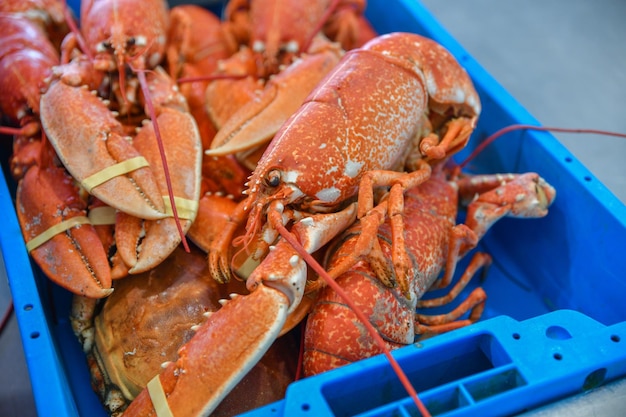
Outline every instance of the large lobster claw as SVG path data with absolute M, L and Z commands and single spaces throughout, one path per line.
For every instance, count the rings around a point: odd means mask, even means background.
M 126 417 L 146 415 L 156 408 L 169 409 L 171 415 L 209 415 L 226 395 L 260 359 L 283 330 L 290 313 L 296 311 L 306 285 L 307 269 L 305 262 L 285 240 L 281 240 L 248 279 L 247 286 L 253 290 L 250 295 L 238 296 L 225 303 L 221 309 L 210 315 L 206 323 L 200 326 L 194 336 L 179 351 L 178 361 L 169 364 L 160 375 L 156 376 L 123 413 Z M 351 205 L 339 213 L 315 215 L 294 224 L 295 232 L 307 252 L 314 252 L 325 244 L 350 222 L 355 221 L 356 205 Z M 245 329 L 235 325 L 243 317 L 247 318 Z
M 18 185 L 17 194 L 17 214 L 28 249 L 36 262 L 50 279 L 73 293 L 93 298 L 107 297 L 113 290 L 111 286 L 111 273 L 106 252 L 95 230 L 86 216 L 86 203 L 80 199 L 78 191 L 71 178 L 62 167 L 53 166 L 42 168 L 36 165 L 30 168 Z
M 172 362 L 164 371 L 149 382 L 147 387 L 135 399 L 124 413 L 125 416 L 146 415 L 158 405 L 174 411 L 174 415 L 209 415 L 234 386 L 239 382 L 262 357 L 278 335 L 287 316 L 288 302 L 287 297 L 279 291 L 266 287 L 261 287 L 252 294 L 235 298 L 209 317 L 209 322 L 199 328 L 194 336 L 178 352 L 179 358 L 176 362 Z M 233 321 L 242 317 L 246 317 L 247 327 L 242 333 L 235 330 L 239 327 L 233 325 Z
M 69 172 L 88 192 L 109 205 L 134 216 L 150 219 L 159 219 L 167 216 L 162 197 L 151 169 L 146 161 L 126 138 L 121 125 L 100 98 L 88 90 L 95 89 L 99 83 L 91 79 L 94 73 L 93 66 L 85 57 L 56 68 L 57 77 L 42 96 L 40 104 L 41 120 L 47 134 L 59 157 Z
M 341 56 L 341 52 L 337 45 L 325 43 L 315 47 L 321 49 L 298 59 L 283 71 L 269 80 L 260 96 L 250 101 L 233 114 L 228 120 L 218 131 L 211 145 L 211 149 L 204 152 L 208 155 L 224 155 L 237 153 L 261 146 L 269 141 L 283 124 L 301 105 L 304 100 L 329 71 L 337 65 Z

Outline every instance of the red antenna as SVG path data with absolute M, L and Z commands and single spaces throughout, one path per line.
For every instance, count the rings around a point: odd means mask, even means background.
M 626 138 L 626 134 L 602 130 L 590 129 L 578 129 L 554 127 L 538 126 L 522 124 L 513 124 L 497 131 L 480 143 L 466 159 L 458 165 L 458 169 L 462 169 L 488 146 L 501 136 L 512 131 L 519 130 L 529 130 L 554 132 L 571 133 L 578 133 L 595 134 L 625 138 Z
M 324 269 L 302 246 L 292 233 L 287 230 L 280 222 L 277 226 L 277 230 L 280 234 L 296 251 L 305 261 L 343 300 L 352 310 L 356 315 L 361 323 L 365 326 L 370 335 L 387 358 L 403 386 L 414 402 L 423 417 L 429 417 L 432 416 L 419 398 L 417 393 L 406 375 L 385 344 L 382 338 L 359 307 L 354 303 L 348 295 Z

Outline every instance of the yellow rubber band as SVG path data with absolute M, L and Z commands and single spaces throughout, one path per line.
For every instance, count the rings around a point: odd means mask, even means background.
M 140 168 L 149 166 L 148 161 L 142 156 L 138 156 L 121 162 L 108 167 L 84 179 L 81 184 L 86 191 L 90 193 L 92 189 L 118 176 L 122 175 Z
M 151 400 L 153 404 L 155 410 L 158 417 L 173 417 L 173 414 L 170 408 L 164 391 L 162 385 L 160 381 L 159 375 L 150 380 L 147 385 L 148 392 Z
M 110 225 L 115 224 L 116 218 L 116 211 L 113 207 L 107 206 L 101 206 L 89 210 L 88 217 L 92 225 L 96 226 L 99 225 Z
M 175 206 L 176 204 L 177 213 L 179 218 L 189 220 L 193 220 L 196 216 L 199 205 L 197 201 L 174 196 Z M 168 216 L 173 216 L 172 207 L 170 201 L 169 196 L 163 196 L 163 199 L 165 207 L 165 211 Z
M 27 251 L 30 252 L 48 241 L 58 234 L 62 233 L 71 228 L 75 226 L 85 224 L 89 224 L 90 220 L 84 216 L 77 216 L 64 221 L 49 228 L 28 242 L 26 244 Z

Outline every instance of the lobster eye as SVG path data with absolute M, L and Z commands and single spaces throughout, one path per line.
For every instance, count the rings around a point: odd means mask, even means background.
M 273 188 L 278 186 L 280 184 L 281 180 L 281 174 L 279 170 L 275 169 L 269 171 L 265 179 L 265 182 L 268 186 Z
M 96 48 L 97 52 L 106 52 L 112 49 L 112 45 L 110 41 L 104 41 L 100 43 L 98 43 Z

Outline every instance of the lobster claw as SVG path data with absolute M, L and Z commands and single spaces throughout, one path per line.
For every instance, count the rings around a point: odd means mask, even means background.
M 102 298 L 108 296 L 113 290 L 111 286 L 111 273 L 106 252 L 95 230 L 86 216 L 86 203 L 80 198 L 71 178 L 63 168 L 54 166 L 42 168 L 36 165 L 30 168 L 18 185 L 17 194 L 17 214 L 28 250 L 45 274 L 54 282 L 74 293 L 92 298 Z
M 238 153 L 266 144 L 274 135 L 282 125 L 299 107 L 312 90 L 339 61 L 341 54 L 340 48 L 333 44 L 325 44 L 325 49 L 298 59 L 283 71 L 269 80 L 260 96 L 250 101 L 234 113 L 218 131 L 211 145 L 211 149 L 204 152 L 208 155 L 217 156 Z
M 295 320 L 287 321 L 293 311 L 301 317 L 301 311 L 297 308 L 303 295 L 307 276 L 307 266 L 286 240 L 282 239 L 247 280 L 247 287 L 252 290 L 251 294 L 236 297 L 225 303 L 221 309 L 211 314 L 208 319 L 179 351 L 179 359 L 172 363 L 143 390 L 124 413 L 126 417 L 149 414 L 156 406 L 169 408 L 173 415 L 209 415 L 220 402 L 260 359 L 278 336 L 288 330 L 284 325 L 295 326 Z M 356 207 L 354 203 L 340 212 L 330 215 L 320 214 L 301 220 L 294 225 L 294 232 L 307 252 L 313 252 L 325 244 L 349 223 L 355 221 Z M 239 332 L 240 327 L 232 324 L 242 317 L 246 317 L 247 328 Z M 206 388 L 198 391 L 198 385 Z
M 88 192 L 112 207 L 138 217 L 150 219 L 159 219 L 167 216 L 162 197 L 151 169 L 145 160 L 125 137 L 121 124 L 116 120 L 103 101 L 88 90 L 97 86 L 97 82 L 90 81 L 90 73 L 93 69 L 89 62 L 83 59 L 56 68 L 57 77 L 42 96 L 40 103 L 41 120 L 47 135 L 64 165 L 70 173 Z
M 150 411 L 155 409 L 156 393 L 162 393 L 161 398 L 165 398 L 165 404 L 159 403 L 159 407 L 166 407 L 174 411 L 174 415 L 209 415 L 236 384 L 261 358 L 278 335 L 287 316 L 288 301 L 284 294 L 271 288 L 262 286 L 252 294 L 245 296 L 239 296 L 228 302 L 219 310 L 211 315 L 206 323 L 200 327 L 192 338 L 178 351 L 179 359 L 175 362 L 171 362 L 163 372 L 148 383 L 148 387 L 141 392 L 124 412 L 125 416 L 147 415 Z M 233 326 L 233 320 L 245 316 L 248 325 L 244 335 L 237 331 L 237 326 Z
M 171 169 L 169 173 L 177 216 L 180 220 L 183 233 L 188 231 L 197 214 L 200 195 L 202 156 L 200 133 L 193 118 L 186 110 L 185 102 L 162 70 L 156 70 L 149 81 L 156 91 L 153 96 L 157 109 L 157 122 L 168 164 L 173 167 L 184 167 L 180 169 Z M 182 238 L 179 233 L 168 192 L 166 172 L 162 169 L 156 169 L 154 173 L 168 217 L 160 220 L 146 220 L 118 212 L 116 223 L 116 241 L 119 253 L 130 268 L 130 274 L 144 272 L 154 267 L 168 257 L 181 242 Z M 156 167 L 161 166 L 161 155 L 157 145 L 154 123 L 145 123 L 134 139 L 132 144 L 146 159 L 151 166 Z

